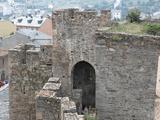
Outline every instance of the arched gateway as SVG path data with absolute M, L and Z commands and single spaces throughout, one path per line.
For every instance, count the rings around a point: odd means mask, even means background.
M 81 89 L 82 91 L 82 109 L 86 108 L 84 107 L 90 108 L 88 107 L 95 108 L 95 85 L 96 87 L 95 81 L 96 79 L 95 70 L 92 65 L 87 62 L 83 61 L 79 62 L 74 66 L 72 73 L 73 85 L 73 89 Z

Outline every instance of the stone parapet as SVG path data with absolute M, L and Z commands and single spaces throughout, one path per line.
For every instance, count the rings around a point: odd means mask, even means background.
M 84 19 L 85 20 L 94 19 L 97 17 L 97 12 L 93 11 L 80 11 L 77 9 L 67 9 L 65 10 L 57 11 L 54 13 L 57 19 L 57 22 L 60 22 L 65 21 L 66 24 L 74 26 L 72 25 L 77 25 L 75 26 L 83 24 Z
M 119 46 L 123 44 L 127 46 L 142 47 L 146 47 L 155 45 L 155 46 L 159 47 L 160 45 L 160 36 L 144 35 L 129 34 L 127 33 L 117 33 L 107 32 L 104 30 L 98 29 L 100 30 L 97 30 L 95 37 L 96 39 L 95 44 L 99 46 L 106 46 L 110 44 L 113 44 L 115 47 L 115 45 Z
M 81 11 L 78 9 L 64 9 L 56 11 L 53 15 L 55 18 L 59 18 L 57 20 L 57 22 L 60 22 L 65 21 L 66 23 L 66 24 L 74 26 L 75 24 L 75 26 L 84 24 L 84 20 L 85 21 L 87 22 L 88 20 L 97 19 L 97 20 L 98 23 L 99 21 L 99 23 L 103 21 L 103 22 L 107 22 L 105 24 L 109 21 L 111 20 L 111 11 L 109 10 L 102 10 L 100 11 L 100 15 L 99 15 L 97 14 L 99 13 L 93 10 L 87 10 Z M 98 17 L 101 16 L 101 19 L 98 19 L 96 18 L 100 18 Z
M 9 94 L 10 100 L 9 98 L 10 104 L 9 103 L 10 116 L 10 120 L 35 120 L 36 116 L 35 109 L 35 98 L 37 91 L 39 91 L 44 85 L 47 81 L 52 75 L 52 66 L 48 65 L 48 62 L 46 62 L 48 58 L 47 56 L 48 56 L 49 52 L 53 53 L 51 52 L 53 51 L 48 51 L 47 50 L 48 54 L 45 56 L 43 52 L 49 47 L 43 46 L 40 47 L 45 49 L 44 50 L 37 48 L 33 45 L 29 44 L 24 45 L 20 45 L 13 49 L 9 50 L 9 59 L 10 77 Z M 46 59 L 42 59 L 42 58 L 46 58 Z M 41 61 L 45 60 L 44 61 L 44 62 Z
M 14 63 L 14 65 L 18 65 L 27 64 L 27 66 L 35 66 L 39 64 L 46 65 L 52 65 L 52 50 L 53 46 L 51 45 L 43 45 L 39 48 L 37 48 L 33 45 L 31 44 L 27 44 L 25 45 L 20 45 L 13 49 L 10 49 L 9 51 L 10 65 L 11 67 Z
M 76 106 L 74 102 L 69 100 L 69 98 L 68 97 L 64 97 L 60 96 L 59 92 L 61 91 L 61 83 L 59 78 L 50 78 L 46 84 L 45 84 L 43 88 L 38 94 L 36 97 L 36 120 L 83 120 L 83 116 L 79 116 L 76 111 Z

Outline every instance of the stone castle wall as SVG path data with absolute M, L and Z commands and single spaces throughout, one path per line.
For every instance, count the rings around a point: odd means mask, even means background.
M 96 32 L 99 27 L 98 20 L 97 16 L 95 12 L 80 12 L 74 9 L 66 11 L 58 11 L 56 15 L 57 37 L 57 44 L 63 48 L 68 53 L 69 59 L 68 68 L 63 70 L 67 73 L 64 81 L 70 85 L 65 89 L 70 88 L 72 94 L 74 93 L 73 89 L 72 72 L 75 64 L 81 61 L 85 61 L 89 63 L 94 67 L 96 74 L 96 107 L 99 120 L 111 120 L 109 119 L 118 120 L 136 119 L 141 120 L 152 120 L 159 115 L 155 115 L 155 109 L 158 110 L 159 109 L 158 105 L 155 106 L 156 85 L 157 75 L 157 71 L 159 52 L 159 43 L 160 38 L 151 36 L 143 36 L 123 34 Z M 158 99 L 156 103 L 159 104 Z
M 80 11 L 76 9 L 70 9 L 66 10 L 58 11 L 55 13 L 55 17 L 57 32 L 57 40 L 56 44 L 65 51 L 66 51 L 68 56 L 68 60 L 67 69 L 63 69 L 63 71 L 66 71 L 65 77 L 63 77 L 63 78 L 65 82 L 64 84 L 69 86 L 65 86 L 64 90 L 66 91 L 67 89 L 68 93 L 65 93 L 71 95 L 72 87 L 72 81 L 71 76 L 74 65 L 80 61 L 86 61 L 90 63 L 94 66 L 95 64 L 95 45 L 93 39 L 94 41 L 94 34 L 99 25 L 98 20 L 99 22 L 99 17 L 97 17 L 97 13 L 94 11 Z M 63 55 L 62 57 L 61 55 L 61 59 L 64 59 Z M 64 67 L 60 65 L 62 68 Z
M 67 9 L 63 10 L 60 10 L 53 13 L 54 22 L 56 30 L 57 30 L 57 39 L 58 43 L 62 45 L 63 47 L 68 48 L 66 47 L 70 48 L 69 43 L 72 41 L 69 41 L 69 39 L 77 39 L 74 37 L 79 37 L 79 40 L 84 38 L 91 35 L 98 27 L 103 27 L 110 23 L 111 15 L 111 11 L 107 10 L 102 10 L 100 15 L 95 11 L 80 11 L 77 9 Z M 83 38 L 81 38 L 82 36 Z
M 160 53 L 160 37 L 146 36 L 140 36 L 124 34 L 115 33 L 97 32 L 96 35 L 96 53 L 97 71 L 98 71 L 96 85 L 96 106 L 98 114 L 98 119 L 101 120 L 133 120 L 159 120 L 159 105 L 160 107 L 159 100 L 159 95 L 155 93 L 159 91 L 159 80 L 157 81 L 158 60 Z M 156 84 L 158 85 L 156 90 Z
M 111 23 L 111 10 L 101 10 L 101 13 L 99 19 L 99 26 L 102 27 L 109 26 Z
M 56 36 L 57 38 L 53 46 L 43 46 L 39 49 L 38 49 L 31 45 L 21 46 L 9 51 L 10 65 L 10 71 L 11 69 L 10 78 L 11 81 L 10 86 L 10 120 L 36 120 L 36 114 L 38 119 L 53 119 L 48 115 L 55 116 L 55 119 L 59 120 L 68 116 L 70 116 L 70 113 L 62 114 L 60 119 L 50 111 L 54 111 L 54 107 L 61 111 L 62 108 L 60 103 L 55 103 L 55 98 L 57 101 L 57 97 L 52 94 L 55 90 L 51 90 L 52 92 L 46 92 L 46 90 L 43 86 L 47 82 L 50 77 L 53 76 L 60 79 L 61 85 L 59 88 L 61 90 L 60 95 L 64 98 L 68 96 L 73 99 L 75 97 L 72 93 L 77 94 L 79 93 L 73 90 L 73 83 L 72 74 L 74 66 L 79 62 L 84 61 L 90 64 L 95 69 L 96 79 L 96 98 L 97 120 L 159 120 L 159 112 L 160 106 L 159 101 L 159 72 L 157 79 L 157 71 L 159 71 L 158 61 L 160 50 L 160 37 L 131 35 L 118 33 L 107 33 L 103 31 L 98 31 L 99 25 L 99 18 L 95 12 L 82 12 L 75 9 L 71 9 L 67 10 L 57 11 L 55 14 Z M 56 111 L 59 117 L 62 112 Z M 47 115 L 42 115 L 45 110 Z M 35 95 L 38 95 L 36 101 L 35 99 Z M 47 94 L 47 97 L 42 95 Z
M 40 48 L 35 48 L 34 46 L 30 45 L 26 45 L 24 46 L 19 46 L 16 48 L 9 51 L 10 71 L 10 84 L 9 88 L 10 108 L 10 119 L 13 120 L 34 120 L 36 119 L 35 98 L 36 93 L 38 92 L 52 75 L 52 66 L 50 62 L 50 50 L 49 52 L 50 46 L 43 46 Z
M 36 97 L 36 120 L 83 120 L 83 116 L 77 114 L 76 110 L 76 106 L 74 102 L 69 100 L 69 98 L 67 97 L 62 97 L 61 94 L 61 80 L 58 78 L 50 78 L 46 84 L 45 84 L 43 88 L 38 94 Z

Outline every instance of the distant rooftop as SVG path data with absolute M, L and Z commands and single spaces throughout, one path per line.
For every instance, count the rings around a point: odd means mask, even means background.
M 29 15 L 31 16 L 22 16 L 18 17 L 14 17 L 10 20 L 17 26 L 22 26 L 31 27 L 35 27 L 39 28 L 44 22 L 44 21 L 47 19 L 42 16 L 35 16 Z
M 28 37 L 32 40 L 37 40 L 37 39 L 41 40 L 48 39 L 52 39 L 52 37 L 41 32 L 35 30 L 27 29 L 21 29 L 16 32 L 24 35 Z

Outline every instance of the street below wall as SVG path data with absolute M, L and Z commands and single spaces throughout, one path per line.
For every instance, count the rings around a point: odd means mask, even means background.
M 0 120 L 9 120 L 9 108 L 8 110 L 9 104 L 9 89 L 7 88 L 1 91 L 0 92 Z

